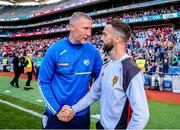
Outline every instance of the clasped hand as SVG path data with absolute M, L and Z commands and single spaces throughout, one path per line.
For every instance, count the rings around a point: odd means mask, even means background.
M 66 105 L 64 105 L 60 111 L 60 112 L 57 113 L 57 116 L 59 120 L 66 122 L 70 121 L 74 116 L 75 115 L 74 112 L 70 106 Z

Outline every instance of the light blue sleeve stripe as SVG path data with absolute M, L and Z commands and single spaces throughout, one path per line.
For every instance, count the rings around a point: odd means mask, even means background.
M 39 80 L 38 83 L 38 87 L 40 91 L 42 97 L 43 97 L 45 104 L 49 109 L 49 111 L 50 109 L 52 113 L 55 114 L 57 113 L 53 108 L 48 102 L 44 95 L 43 94 L 42 89 L 41 91 L 41 86 L 39 84 Z
M 42 63 L 40 68 L 39 77 L 38 85 L 40 89 L 39 89 L 44 100 L 46 105 L 51 112 L 52 110 L 52 114 L 56 114 L 57 111 L 59 111 L 60 107 L 59 103 L 54 96 L 54 95 L 51 88 L 52 78 L 55 72 L 54 71 L 54 67 L 56 62 L 55 61 L 56 57 L 55 59 L 56 52 L 55 54 L 55 47 L 52 45 L 47 51 L 45 55 Z

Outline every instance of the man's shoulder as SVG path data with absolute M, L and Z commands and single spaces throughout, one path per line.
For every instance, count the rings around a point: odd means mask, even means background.
M 63 46 L 66 42 L 67 44 L 67 39 L 65 38 L 63 38 L 59 40 L 58 41 L 53 43 L 52 46 L 58 47 L 56 46 Z
M 140 69 L 134 61 L 129 57 L 130 58 L 126 58 L 125 60 L 122 61 L 123 72 L 124 70 L 126 74 L 126 72 L 131 73 L 137 73 L 142 70 L 140 70 Z
M 54 51 L 59 49 L 64 48 L 64 47 L 66 44 L 67 43 L 66 38 L 62 38 L 64 39 L 61 39 L 56 42 L 52 43 L 52 46 L 51 44 L 48 50 L 53 50 Z

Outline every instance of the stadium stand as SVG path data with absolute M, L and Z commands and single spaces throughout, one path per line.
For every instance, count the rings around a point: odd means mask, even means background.
M 121 2 L 106 0 L 102 1 L 94 0 L 90 0 L 86 2 L 82 0 L 75 0 L 77 1 L 72 1 L 57 3 L 54 4 L 29 7 L 17 7 L 7 6 L 1 7 L 0 20 L 0 54 L 1 60 L 4 55 L 8 55 L 10 59 L 14 55 L 19 51 L 23 51 L 26 55 L 30 51 L 35 55 L 40 51 L 44 54 L 48 47 L 53 43 L 66 35 L 69 29 L 68 24 L 69 16 L 75 11 L 84 11 L 93 17 L 93 34 L 91 41 L 99 50 L 105 62 L 109 59 L 108 54 L 105 54 L 103 50 L 103 45 L 100 41 L 102 28 L 107 21 L 114 18 L 121 19 L 130 24 L 132 31 L 131 38 L 127 46 L 127 52 L 136 61 L 140 59 L 145 61 L 142 68 L 143 72 L 149 75 L 154 75 L 154 73 L 179 74 L 180 60 L 180 43 L 179 30 L 180 6 L 177 0 L 170 1 L 166 0 L 157 0 L 155 1 L 151 0 L 137 1 L 139 0 L 131 1 L 125 1 Z M 167 66 L 164 66 L 165 60 L 167 60 Z M 28 16 L 23 19 L 20 19 L 24 16 Z M 159 68 L 158 73 L 156 68 Z M 162 76 L 166 74 L 159 74 Z M 12 21 L 18 21 L 15 23 Z

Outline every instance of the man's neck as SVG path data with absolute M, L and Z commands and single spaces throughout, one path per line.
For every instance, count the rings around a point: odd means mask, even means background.
M 118 47 L 114 47 L 111 52 L 111 56 L 113 60 L 118 60 L 123 57 L 126 53 L 125 49 L 120 47 L 121 46 L 116 46 Z

